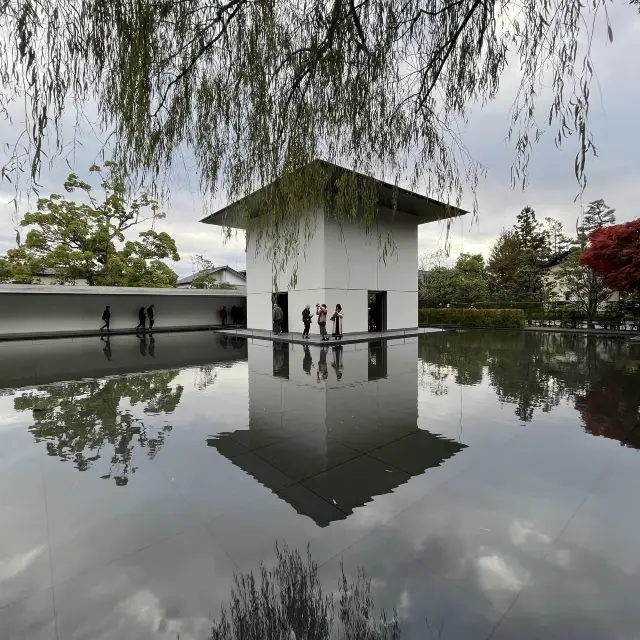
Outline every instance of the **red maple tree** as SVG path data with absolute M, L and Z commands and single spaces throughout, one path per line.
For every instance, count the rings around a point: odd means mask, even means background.
M 589 236 L 589 247 L 580 255 L 580 263 L 589 267 L 604 278 L 608 286 L 615 290 L 623 292 L 635 292 L 640 291 L 640 218 L 631 222 L 615 225 L 594 230 Z

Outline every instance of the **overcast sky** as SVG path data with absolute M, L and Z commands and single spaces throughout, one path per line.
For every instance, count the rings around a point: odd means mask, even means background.
M 474 158 L 486 166 L 488 173 L 478 188 L 479 216 L 476 223 L 466 218 L 457 223 L 451 237 L 451 260 L 462 251 L 487 253 L 501 228 L 513 226 L 517 213 L 526 205 L 533 207 L 539 219 L 549 216 L 562 220 L 568 232 L 573 231 L 583 205 L 592 200 L 602 198 L 614 209 L 619 223 L 640 217 L 640 178 L 639 174 L 640 146 L 638 61 L 640 57 L 640 15 L 624 0 L 615 0 L 609 11 L 614 30 L 614 43 L 608 43 L 604 23 L 597 30 L 593 50 L 597 81 L 592 88 L 590 123 L 599 157 L 590 160 L 588 166 L 588 186 L 581 200 L 573 202 L 579 190 L 573 172 L 576 140 L 569 139 L 562 150 L 555 149 L 552 132 L 535 147 L 530 169 L 530 180 L 527 190 L 511 189 L 510 172 L 514 151 L 505 140 L 518 69 L 510 68 L 504 80 L 499 98 L 489 106 L 472 114 L 464 138 Z M 160 226 L 175 238 L 182 260 L 171 266 L 182 276 L 192 272 L 191 255 L 204 254 L 216 264 L 243 268 L 245 261 L 243 237 L 225 243 L 218 228 L 198 223 L 203 214 L 203 202 L 198 192 L 197 180 L 188 169 L 181 169 L 170 200 L 166 206 L 167 218 Z M 7 204 L 14 194 L 5 181 L 0 186 L 0 255 L 16 243 L 11 217 L 12 205 Z M 100 145 L 91 131 L 86 131 L 71 163 L 81 176 L 93 161 Z M 426 253 L 444 247 L 443 225 L 435 223 L 419 228 L 419 252 Z M 41 175 L 42 193 L 59 192 L 69 169 L 62 161 Z M 0 121 L 0 143 L 11 143 L 19 125 Z M 24 199 L 19 206 L 23 213 L 30 209 Z M 462 204 L 471 207 L 468 199 Z

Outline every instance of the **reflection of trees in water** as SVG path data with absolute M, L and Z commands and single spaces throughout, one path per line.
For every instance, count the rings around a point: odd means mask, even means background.
M 593 435 L 619 440 L 622 444 L 640 450 L 640 388 L 638 384 L 638 377 L 633 375 L 640 371 L 639 363 L 625 362 L 607 372 L 583 394 L 577 396 L 575 400 L 575 407 L 581 414 L 586 430 Z
M 202 391 L 216 382 L 217 378 L 217 366 L 213 365 L 202 365 L 197 368 L 195 372 L 194 386 L 197 390 Z
M 167 424 L 160 426 L 149 424 L 146 416 L 166 415 L 173 412 L 181 400 L 183 386 L 171 384 L 180 371 L 170 370 L 115 378 L 66 382 L 43 386 L 17 396 L 14 401 L 15 411 L 33 411 L 34 424 L 29 429 L 37 442 L 45 441 L 48 455 L 71 461 L 78 470 L 84 471 L 103 458 L 109 459 L 109 470 L 102 478 L 113 478 L 117 485 L 127 485 L 129 476 L 138 470 L 132 461 L 136 446 L 146 450 L 148 458 L 153 459 L 164 444 L 165 437 L 173 428 Z M 142 416 L 137 416 L 130 410 L 142 404 Z M 121 406 L 123 400 L 127 400 L 131 408 Z
M 630 431 L 639 425 L 638 409 L 640 401 L 638 387 L 640 368 L 629 356 L 628 345 L 622 340 L 588 337 L 579 334 L 516 332 L 470 332 L 434 334 L 419 342 L 420 370 L 420 386 L 437 395 L 445 394 L 451 378 L 458 385 L 475 385 L 487 380 L 501 402 L 516 405 L 515 413 L 521 421 L 528 422 L 534 418 L 535 411 L 549 412 L 563 401 L 573 401 L 583 417 L 587 430 L 595 434 L 631 443 Z
M 261 640 L 265 638 L 323 640 L 340 637 L 346 640 L 400 640 L 401 630 L 396 611 L 388 619 L 383 610 L 379 617 L 375 615 L 370 580 L 363 569 L 359 569 L 357 578 L 347 578 L 343 568 L 338 579 L 338 597 L 335 601 L 331 594 L 324 593 L 318 577 L 318 567 L 308 550 L 305 560 L 297 550 L 276 547 L 277 562 L 271 570 L 262 565 L 257 576 L 252 573 L 235 574 L 228 606 L 223 606 L 220 619 L 213 621 L 211 640 Z

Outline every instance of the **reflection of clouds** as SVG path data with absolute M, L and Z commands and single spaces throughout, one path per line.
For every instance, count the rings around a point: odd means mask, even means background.
M 205 617 L 196 617 L 183 619 L 171 618 L 168 611 L 163 607 L 157 595 L 147 589 L 141 589 L 119 604 L 117 608 L 119 612 L 127 616 L 136 623 L 155 634 L 163 634 L 162 637 L 173 638 L 180 638 L 186 640 L 204 637 L 211 626 L 210 620 Z
M 529 572 L 524 569 L 513 560 L 493 553 L 495 554 L 480 556 L 474 560 L 477 571 L 480 585 L 483 590 L 488 592 L 491 599 L 491 593 L 496 590 L 505 590 L 515 592 L 519 592 L 529 579 Z
M 553 540 L 549 536 L 537 530 L 534 526 L 532 522 L 520 520 L 516 520 L 509 524 L 509 537 L 512 543 L 519 546 L 529 542 L 534 542 L 549 543 Z
M 28 567 L 34 563 L 44 550 L 44 546 L 40 545 L 27 552 L 16 554 L 0 559 L 0 582 L 4 582 L 12 579 L 25 571 Z

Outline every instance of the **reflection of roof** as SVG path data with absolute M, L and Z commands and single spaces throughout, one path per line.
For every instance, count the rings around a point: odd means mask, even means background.
M 228 266 L 221 266 L 208 269 L 202 270 L 194 274 L 188 276 L 178 281 L 178 284 L 189 284 L 197 277 L 203 275 L 212 275 L 222 271 L 227 271 L 235 275 L 239 278 L 246 279 L 246 272 L 239 272 Z
M 465 215 L 467 211 L 451 206 L 439 201 L 380 180 L 375 180 L 378 188 L 378 204 L 385 207 L 414 216 L 420 219 L 419 224 Z M 240 204 L 250 206 L 256 194 L 261 193 L 275 185 L 277 181 L 215 212 L 200 221 L 204 223 L 218 225 L 230 225 L 240 228 L 241 223 L 237 220 L 231 220 L 225 215 L 233 212 Z M 352 170 L 318 159 L 313 162 L 328 167 L 332 167 L 331 183 L 335 184 L 344 174 L 349 174 L 366 179 L 371 178 Z
M 376 496 L 390 493 L 413 477 L 422 475 L 427 469 L 437 467 L 468 446 L 417 428 L 369 453 L 360 453 L 346 462 L 337 459 L 318 475 L 329 476 L 332 472 L 336 476 L 331 484 L 336 493 L 333 508 L 315 508 L 295 491 L 282 491 L 282 479 L 273 475 L 272 466 L 245 465 L 244 456 L 232 455 L 243 435 L 247 434 L 246 430 L 236 431 L 210 438 L 207 443 L 292 506 L 299 514 L 308 516 L 320 527 L 329 526 L 333 521 L 346 519 L 355 509 L 365 505 Z M 286 462 L 276 465 L 271 459 L 270 464 L 289 477 L 295 476 L 297 472 L 288 470 Z M 327 438 L 328 449 L 326 458 L 330 458 L 331 443 L 340 446 L 339 440 Z M 310 482 L 312 491 L 314 476 L 301 482 L 303 486 Z M 297 437 L 286 441 L 292 446 L 296 446 Z M 290 459 L 295 460 L 296 452 L 292 449 Z M 260 457 L 260 448 L 253 452 Z

